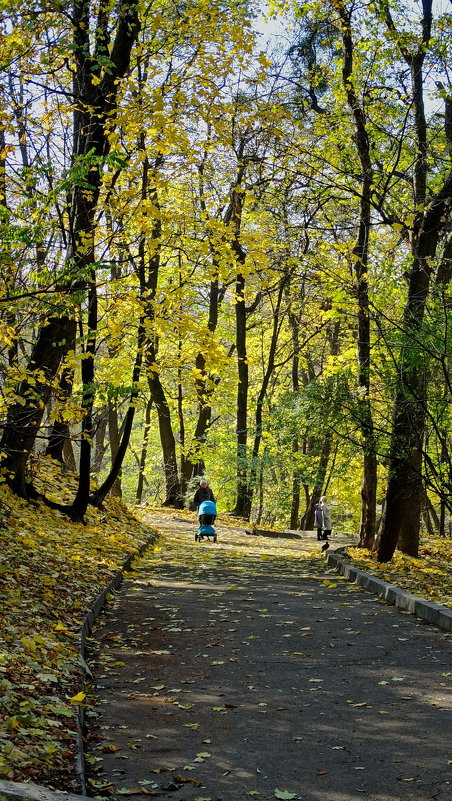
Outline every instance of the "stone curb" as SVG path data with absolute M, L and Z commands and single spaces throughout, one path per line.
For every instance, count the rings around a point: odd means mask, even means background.
M 396 586 L 363 571 L 353 566 L 338 554 L 333 552 L 327 554 L 326 562 L 351 581 L 383 598 L 400 609 L 408 611 L 418 617 L 448 632 L 452 632 L 452 609 L 426 600 L 410 593 Z
M 82 667 L 83 673 L 80 690 L 84 689 L 87 670 L 85 659 L 86 642 L 91 633 L 94 624 L 106 604 L 107 596 L 121 585 L 124 577 L 124 573 L 130 570 L 134 559 L 141 556 L 158 535 L 154 534 L 133 553 L 128 556 L 120 569 L 118 569 L 109 583 L 101 592 L 94 601 L 82 624 L 79 637 L 79 652 L 78 663 Z M 77 740 L 76 773 L 81 794 L 87 796 L 84 752 L 85 754 L 84 741 L 85 718 L 83 706 L 79 705 L 77 711 Z M 45 790 L 35 785 L 37 789 Z
M 0 780 L 0 796 L 19 801 L 23 801 L 26 799 L 32 801 L 80 801 L 85 798 L 89 801 L 93 800 L 85 796 L 51 790 L 42 786 L 31 783 L 23 783 Z

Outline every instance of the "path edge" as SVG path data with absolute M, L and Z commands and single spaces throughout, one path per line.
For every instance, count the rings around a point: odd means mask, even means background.
M 13 800 L 48 801 L 81 801 L 84 797 L 88 801 L 86 781 L 85 760 L 85 721 L 84 706 L 78 705 L 76 715 L 77 732 L 76 737 L 76 749 L 75 772 L 79 787 L 79 794 L 53 790 L 34 783 L 9 781 L 0 779 L 0 796 Z M 114 574 L 109 582 L 94 600 L 83 620 L 78 639 L 79 650 L 76 662 L 82 670 L 80 686 L 81 692 L 84 689 L 89 668 L 85 661 L 86 647 L 86 642 L 92 631 L 93 626 L 106 604 L 109 594 L 120 587 L 124 579 L 124 574 L 130 570 L 133 560 L 141 556 L 151 544 L 155 543 L 158 537 L 158 532 L 150 528 L 151 534 L 133 553 L 129 554 L 121 566 Z
M 452 609 L 429 601 L 406 591 L 371 574 L 366 573 L 354 566 L 343 558 L 343 547 L 336 552 L 328 553 L 326 557 L 326 563 L 334 567 L 337 572 L 353 582 L 375 594 L 400 609 L 408 612 L 448 632 L 452 632 Z
M 78 663 L 82 670 L 81 690 L 83 691 L 86 681 L 86 676 L 89 670 L 85 660 L 86 650 L 86 642 L 91 633 L 94 624 L 105 607 L 109 594 L 118 589 L 124 580 L 124 574 L 130 570 L 133 560 L 143 555 L 149 546 L 154 543 L 158 537 L 158 533 L 154 530 L 144 543 L 138 547 L 136 551 L 128 555 L 122 565 L 115 573 L 110 581 L 95 599 L 84 619 L 80 630 L 79 641 Z M 87 796 L 85 761 L 85 711 L 83 706 L 79 705 L 77 709 L 77 738 L 75 771 L 79 786 L 79 791 L 82 796 Z

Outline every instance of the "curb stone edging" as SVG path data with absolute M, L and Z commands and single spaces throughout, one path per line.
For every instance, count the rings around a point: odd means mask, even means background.
M 407 611 L 424 620 L 448 632 L 452 632 L 452 609 L 426 600 L 401 589 L 396 586 L 354 567 L 351 563 L 342 558 L 340 552 L 344 549 L 340 548 L 338 553 L 327 553 L 326 562 L 337 570 L 336 571 L 351 581 L 383 598 L 390 603 L 403 610 Z
M 86 675 L 89 669 L 85 662 L 86 642 L 92 630 L 94 624 L 106 604 L 107 596 L 121 585 L 124 577 L 124 573 L 130 570 L 133 560 L 142 555 L 151 543 L 155 542 L 158 535 L 155 531 L 137 550 L 126 558 L 120 569 L 118 569 L 108 584 L 95 599 L 82 624 L 79 637 L 79 644 L 78 663 L 82 670 L 81 691 L 84 687 Z M 81 795 L 86 796 L 87 794 L 84 753 L 85 755 L 84 738 L 85 720 L 84 707 L 79 705 L 77 709 L 77 749 L 75 770 Z M 36 796 L 36 801 L 51 801 L 51 799 L 43 798 Z M 35 788 L 45 789 L 35 784 Z M 0 782 L 0 793 L 2 788 Z
M 26 799 L 32 801 L 80 801 L 84 798 L 88 801 L 93 801 L 85 796 L 57 791 L 54 791 L 37 784 L 32 783 L 5 781 L 7 780 L 0 780 L 0 796 L 19 801 Z

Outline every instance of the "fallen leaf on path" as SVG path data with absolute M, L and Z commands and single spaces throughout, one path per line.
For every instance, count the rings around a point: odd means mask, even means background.
M 190 783 L 197 787 L 201 787 L 203 783 L 199 781 L 194 778 L 188 777 L 183 777 L 177 774 L 172 776 L 175 782 L 179 784 L 183 784 Z
M 293 799 L 297 798 L 297 793 L 292 793 L 288 791 L 282 791 L 278 789 L 275 789 L 274 796 L 275 797 L 279 799 L 285 799 L 286 801 L 290 801 Z

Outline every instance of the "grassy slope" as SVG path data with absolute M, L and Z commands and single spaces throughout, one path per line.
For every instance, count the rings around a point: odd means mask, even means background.
M 85 525 L 71 523 L 67 517 L 42 505 L 32 505 L 14 496 L 2 485 L 0 489 L 0 777 L 18 781 L 28 780 L 74 791 L 75 713 L 77 702 L 70 700 L 79 692 L 81 669 L 77 663 L 79 634 L 82 622 L 93 600 L 108 583 L 129 554 L 135 552 L 151 535 L 150 530 L 142 524 L 120 503 L 108 499 L 103 510 L 89 508 Z M 61 502 L 67 502 L 74 493 L 76 479 L 70 475 L 63 476 L 51 460 L 43 459 L 36 468 L 35 486 Z

